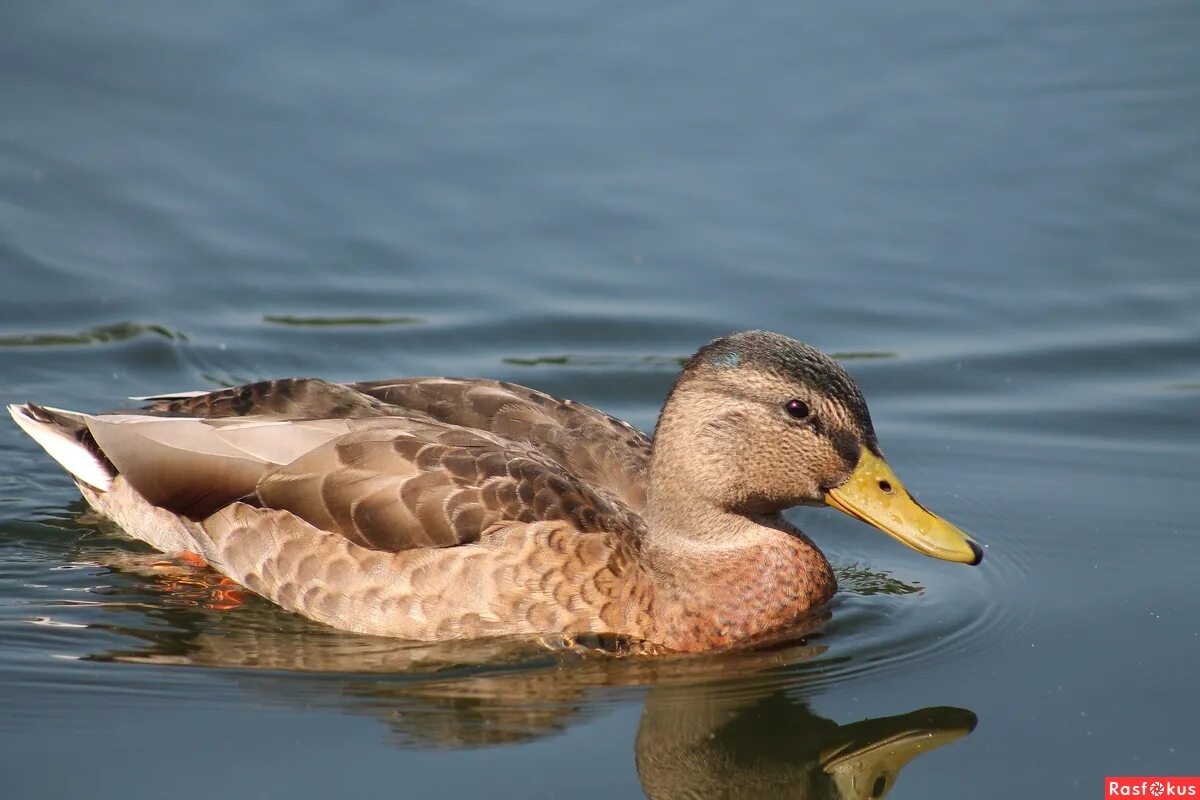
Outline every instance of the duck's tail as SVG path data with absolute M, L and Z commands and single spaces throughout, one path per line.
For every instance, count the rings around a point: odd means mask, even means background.
M 71 475 L 79 482 L 101 492 L 108 491 L 117 472 L 114 466 L 100 449 L 87 426 L 85 414 L 26 403 L 9 405 L 8 409 L 16 423 Z

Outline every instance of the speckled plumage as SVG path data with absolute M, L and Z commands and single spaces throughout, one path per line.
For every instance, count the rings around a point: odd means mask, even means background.
M 778 514 L 783 508 L 813 499 L 850 475 L 857 451 L 846 444 L 875 442 L 859 389 L 833 360 L 787 337 L 753 332 L 717 340 L 693 356 L 667 400 L 655 442 L 629 425 L 587 406 L 499 381 L 423 377 L 338 385 L 311 378 L 267 381 L 214 392 L 148 398 L 144 409 L 91 416 L 24 405 L 13 414 L 34 437 L 63 436 L 88 452 L 112 478 L 103 486 L 77 480 L 88 502 L 127 531 L 164 551 L 196 551 L 216 570 L 287 609 L 346 630 L 420 640 L 443 640 L 505 635 L 616 635 L 649 650 L 704 650 L 754 641 L 794 626 L 836 590 L 829 564 L 811 542 Z M 788 397 L 799 394 L 824 416 L 801 432 L 780 410 Z

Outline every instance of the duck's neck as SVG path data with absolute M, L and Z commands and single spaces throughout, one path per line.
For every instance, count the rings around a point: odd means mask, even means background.
M 728 511 L 697 496 L 679 473 L 660 461 L 651 471 L 646 510 L 647 533 L 644 542 L 646 558 L 664 602 L 658 607 L 673 609 L 660 619 L 662 643 L 677 649 L 695 650 L 734 645 L 787 627 L 830 599 L 837 586 L 828 561 L 807 537 L 778 514 L 741 514 Z

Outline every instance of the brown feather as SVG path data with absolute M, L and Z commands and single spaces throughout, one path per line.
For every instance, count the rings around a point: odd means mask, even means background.
M 650 450 L 650 438 L 632 426 L 589 406 L 565 400 L 510 383 L 483 379 L 409 378 L 352 384 L 348 385 L 388 405 L 427 415 L 441 422 L 491 433 L 536 448 L 541 455 L 559 463 L 565 470 L 586 483 L 604 489 L 624 501 L 632 510 L 641 510 L 645 503 L 643 481 Z
M 291 462 L 266 471 L 256 485 L 256 495 L 264 507 L 289 511 L 320 529 L 341 534 L 360 546 L 393 551 L 423 547 L 446 547 L 477 541 L 485 530 L 500 522 L 568 521 L 583 531 L 626 531 L 635 536 L 642 528 L 641 518 L 617 498 L 603 496 L 531 448 L 438 423 L 396 418 L 336 438 Z
M 242 416 L 277 416 L 289 419 L 362 418 L 394 416 L 425 421 L 434 420 L 454 426 L 491 433 L 536 448 L 543 457 L 551 459 L 581 480 L 610 492 L 637 512 L 646 504 L 643 481 L 650 450 L 650 439 L 631 425 L 589 406 L 564 400 L 515 384 L 487 379 L 405 378 L 337 385 L 316 378 L 294 378 L 259 382 L 201 395 L 149 398 L 149 413 L 216 418 Z
M 263 381 L 202 394 L 168 395 L 144 398 L 148 403 L 144 410 L 155 414 L 211 418 L 254 416 L 274 416 L 292 419 L 341 419 L 375 417 L 387 414 L 381 403 L 373 398 L 346 386 L 312 378 L 289 378 Z

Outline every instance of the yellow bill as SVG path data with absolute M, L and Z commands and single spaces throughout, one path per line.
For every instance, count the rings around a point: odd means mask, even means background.
M 826 494 L 824 502 L 848 515 L 874 526 L 921 553 L 944 560 L 975 565 L 981 563 L 983 550 L 961 530 L 927 510 L 911 496 L 885 461 L 864 448 L 857 467 L 845 483 Z
M 881 798 L 887 795 L 895 783 L 901 770 L 917 756 L 967 736 L 975 729 L 977 718 L 973 713 L 964 709 L 948 707 L 935 707 L 912 712 L 903 715 L 864 720 L 839 727 L 832 744 L 820 754 L 820 765 L 833 780 L 838 790 L 836 796 L 846 798 Z

